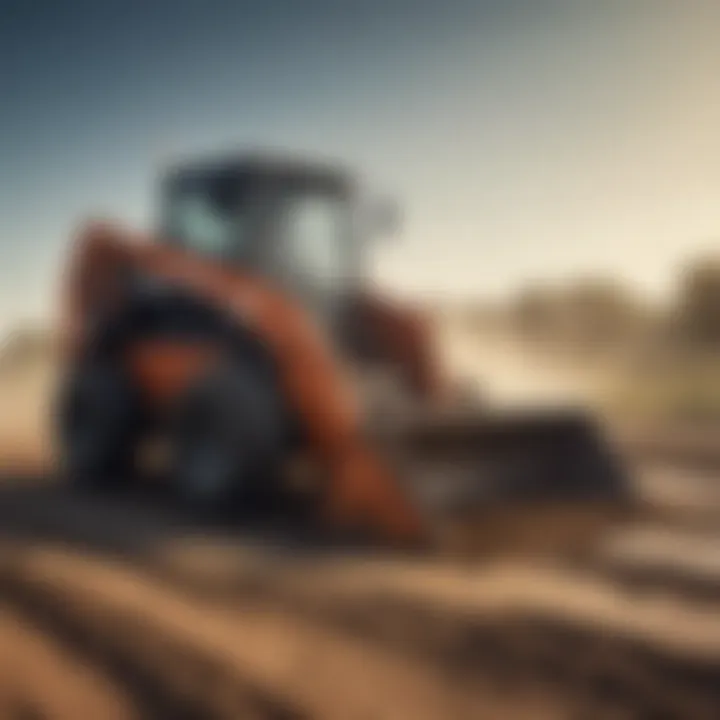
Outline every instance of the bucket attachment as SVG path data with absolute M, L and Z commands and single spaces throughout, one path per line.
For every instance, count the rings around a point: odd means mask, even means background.
M 511 547 L 530 551 L 562 548 L 579 549 L 598 535 L 599 530 L 627 515 L 634 505 L 629 480 L 595 423 L 583 413 L 563 412 L 546 412 L 498 415 L 491 414 L 415 415 L 377 439 L 387 456 L 394 464 L 408 496 L 416 503 L 437 543 L 455 550 L 474 552 Z

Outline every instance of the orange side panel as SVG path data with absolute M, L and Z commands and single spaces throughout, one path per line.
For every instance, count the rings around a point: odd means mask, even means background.
M 435 344 L 432 337 L 430 327 L 421 314 L 412 309 L 385 298 L 381 294 L 365 292 L 356 299 L 360 322 L 368 326 L 382 356 L 401 368 L 410 388 L 419 396 L 432 402 L 441 400 L 446 392 L 445 380 L 442 375 L 439 360 L 435 354 Z
M 161 244 L 143 242 L 112 226 L 91 224 L 80 236 L 75 265 L 71 269 L 66 308 L 67 351 L 71 357 L 82 348 L 83 328 L 82 318 L 87 317 L 87 308 L 106 302 L 117 302 L 117 286 L 111 279 L 122 265 L 140 267 L 168 281 L 176 282 L 232 313 L 242 322 L 255 329 L 267 342 L 277 361 L 286 394 L 305 425 L 313 451 L 326 469 L 330 481 L 327 490 L 327 518 L 333 522 L 374 528 L 381 535 L 392 540 L 413 542 L 424 538 L 424 525 L 417 510 L 385 465 L 367 444 L 362 434 L 359 413 L 351 387 L 336 362 L 333 349 L 306 313 L 281 292 L 259 278 L 220 266 Z M 95 296 L 86 288 L 94 286 Z

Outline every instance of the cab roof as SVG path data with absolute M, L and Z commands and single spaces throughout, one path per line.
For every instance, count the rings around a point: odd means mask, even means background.
M 209 176 L 228 178 L 233 177 L 246 180 L 274 181 L 327 186 L 339 191 L 350 191 L 354 185 L 352 175 L 345 167 L 338 163 L 314 160 L 288 154 L 257 152 L 219 155 L 186 160 L 173 165 L 165 172 L 165 181 L 172 183 L 196 177 Z

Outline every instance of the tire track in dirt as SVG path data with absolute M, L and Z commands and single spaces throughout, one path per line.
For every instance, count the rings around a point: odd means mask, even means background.
M 588 708 L 601 707 L 637 713 L 632 717 L 714 718 L 720 703 L 720 630 L 717 605 L 690 603 L 665 595 L 636 594 L 599 580 L 592 572 L 572 573 L 550 569 L 489 571 L 483 575 L 452 572 L 445 574 L 399 566 L 381 571 L 386 582 L 378 582 L 378 568 L 313 572 L 310 567 L 297 571 L 271 569 L 262 561 L 254 573 L 246 573 L 234 588 L 225 585 L 226 598 L 256 596 L 258 600 L 336 627 L 340 631 L 389 645 L 413 656 L 423 656 L 454 678 L 470 682 L 477 677 L 489 678 L 508 689 L 538 685 Z M 214 592 L 206 576 L 197 586 L 197 592 Z
M 211 692 L 189 692 L 178 674 L 191 666 L 191 675 L 212 680 L 215 669 L 211 662 L 190 653 L 181 641 L 165 640 L 161 665 L 157 653 L 147 655 L 148 646 L 142 642 L 134 648 L 122 634 L 128 629 L 126 625 L 115 626 L 114 619 L 106 618 L 102 627 L 90 608 L 84 607 L 82 612 L 66 603 L 67 597 L 55 592 L 44 582 L 34 583 L 4 567 L 0 574 L 0 594 L 4 603 L 11 607 L 15 620 L 33 627 L 39 641 L 61 649 L 56 651 L 72 659 L 71 665 L 91 666 L 105 688 L 104 697 L 89 697 L 97 707 L 104 699 L 106 705 L 117 692 L 128 699 L 134 711 L 115 715 L 88 707 L 89 690 L 81 687 L 78 695 L 77 685 L 59 694 L 56 687 L 44 687 L 41 693 L 26 687 L 22 694 L 15 693 L 17 710 L 25 713 L 16 716 L 47 720 L 58 717 L 74 720 L 81 717 L 175 720 L 235 719 L 250 720 L 293 720 L 303 717 L 289 708 L 282 707 L 276 698 L 267 697 L 236 680 L 223 697 Z M 62 716 L 62 700 L 70 692 L 77 711 Z M 44 702 L 41 710 L 38 704 L 38 694 Z M 135 642 L 142 637 L 135 631 Z M 4 642 L 8 639 L 3 627 Z
M 148 692 L 142 703 L 157 703 L 149 717 L 184 717 L 177 712 L 196 712 L 196 717 L 354 717 L 347 708 L 366 703 L 367 686 L 386 688 L 373 697 L 375 718 L 405 694 L 410 717 L 496 717 L 540 719 L 540 707 L 556 718 L 625 716 L 709 720 L 720 706 L 718 605 L 686 597 L 678 587 L 671 596 L 635 592 L 625 583 L 601 581 L 596 567 L 561 576 L 536 568 L 489 582 L 490 569 L 448 567 L 405 559 L 389 562 L 351 555 L 321 553 L 295 546 L 263 549 L 221 528 L 201 532 L 164 509 L 148 507 L 132 498 L 99 500 L 73 497 L 61 491 L 31 490 L 0 500 L 0 516 L 7 532 L 18 544 L 0 578 L 0 588 L 36 618 L 45 618 L 50 635 L 67 636 L 70 646 L 97 653 L 98 663 L 126 669 L 134 693 Z M 306 688 L 301 679 L 314 670 L 337 695 L 328 699 L 323 687 Z M 212 641 L 195 633 L 188 618 L 201 627 L 206 617 L 213 618 Z M 200 553 L 190 565 L 180 563 L 184 541 Z M 63 551 L 31 550 L 36 543 L 70 543 Z M 280 667 L 272 649 L 295 659 L 293 667 Z M 164 613 L 168 607 L 181 608 L 170 627 Z M 431 695 L 412 698 L 416 687 L 435 688 Z M 313 654 L 320 647 L 322 663 Z
M 63 625 L 83 628 L 88 640 L 145 667 L 187 708 L 204 696 L 202 717 L 365 717 L 397 717 L 395 710 L 412 718 L 488 717 L 488 697 L 493 698 L 493 717 L 538 718 L 538 708 L 508 707 L 508 698 L 527 693 L 555 718 L 611 717 L 613 713 L 631 713 L 630 717 L 711 720 L 720 704 L 720 669 L 717 653 L 693 654 L 628 636 L 538 613 L 497 611 L 468 615 L 383 595 L 340 603 L 337 597 L 284 597 L 256 588 L 255 595 L 246 588 L 232 602 L 213 600 L 189 604 L 183 593 L 131 571 L 52 551 L 31 551 L 2 574 L 3 587 L 23 588 L 19 598 L 25 606 L 42 603 L 43 612 L 60 613 Z M 249 683 L 253 691 L 275 699 L 278 714 L 225 714 L 212 702 Z M 439 676 L 425 671 L 418 659 L 439 670 Z M 324 680 L 320 683 L 308 674 L 313 668 Z M 375 688 L 369 703 L 362 690 Z M 480 687 L 485 700 L 475 697 Z M 361 707 L 356 715 L 348 707 Z
M 2 604 L 0 611 L 0 717 L 10 720 L 23 718 L 41 720 L 76 720 L 83 717 L 110 720 L 135 720 L 142 717 L 137 697 L 114 678 L 102 673 L 99 667 L 87 657 L 61 642 L 57 636 L 46 632 L 46 628 L 28 620 L 26 614 Z
M 710 603 L 720 603 L 720 534 L 703 529 L 680 531 L 655 523 L 645 526 L 640 524 L 606 539 L 585 563 L 585 569 L 629 588 L 640 594 L 663 591 L 688 600 Z
M 171 696 L 204 705 L 204 717 L 298 717 L 338 719 L 410 717 L 414 719 L 502 717 L 527 719 L 572 717 L 550 698 L 543 698 L 542 708 L 550 708 L 550 714 L 543 716 L 533 695 L 496 698 L 485 687 L 481 693 L 479 683 L 461 685 L 439 675 L 422 662 L 328 628 L 325 622 L 314 623 L 247 600 L 232 607 L 191 600 L 159 581 L 138 574 L 135 569 L 62 552 L 36 549 L 22 552 L 4 564 L 0 582 L 3 588 L 14 588 L 25 606 L 41 606 L 42 612 L 53 617 L 55 624 L 70 628 L 101 648 L 111 648 L 113 656 L 128 658 L 155 676 L 155 683 L 171 689 Z M 238 694 L 255 699 L 248 712 L 226 711 L 218 703 Z

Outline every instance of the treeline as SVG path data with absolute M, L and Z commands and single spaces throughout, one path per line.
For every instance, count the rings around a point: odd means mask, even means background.
M 609 278 L 585 278 L 557 286 L 538 284 L 524 288 L 506 303 L 491 310 L 481 305 L 466 309 L 477 328 L 493 322 L 509 327 L 526 339 L 596 351 L 606 348 L 638 346 L 677 350 L 711 350 L 720 352 L 720 257 L 700 259 L 688 265 L 679 274 L 675 294 L 663 308 L 646 302 L 630 287 Z
M 694 264 L 684 275 L 679 294 L 670 317 L 671 328 L 683 340 L 697 344 L 720 348 L 720 257 Z

